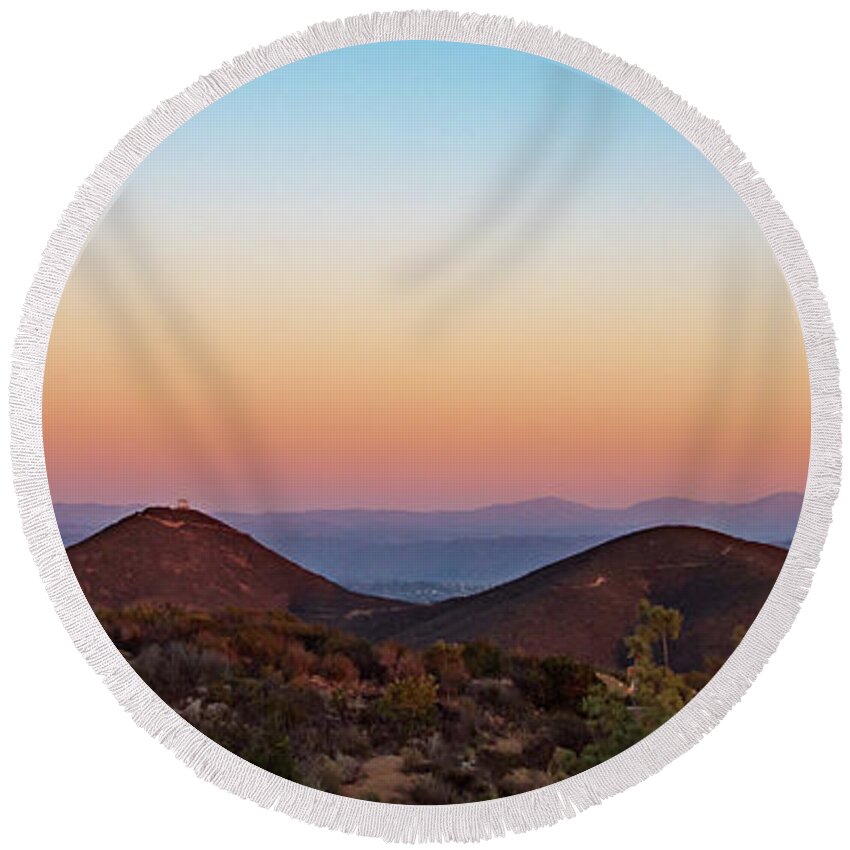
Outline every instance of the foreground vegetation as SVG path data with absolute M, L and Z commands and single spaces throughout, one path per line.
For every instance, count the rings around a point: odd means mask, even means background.
M 143 606 L 97 612 L 106 632 L 147 684 L 197 729 L 246 760 L 283 777 L 330 792 L 387 802 L 434 804 L 477 801 L 531 790 L 586 770 L 631 746 L 679 710 L 703 683 L 711 671 L 679 675 L 667 663 L 669 644 L 678 638 L 682 620 L 678 613 L 643 601 L 627 645 L 633 664 L 625 678 L 601 671 L 559 655 L 540 658 L 504 651 L 488 643 L 436 644 L 421 653 L 393 642 L 376 645 L 336 630 L 305 624 L 287 613 L 234 610 L 211 613 L 168 607 Z

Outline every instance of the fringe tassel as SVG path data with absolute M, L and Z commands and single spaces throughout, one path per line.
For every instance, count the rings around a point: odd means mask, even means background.
M 164 102 L 129 132 L 79 189 L 49 241 L 26 302 L 14 350 L 10 394 L 13 471 L 25 534 L 50 596 L 74 643 L 136 722 L 164 744 L 201 777 L 230 792 L 312 824 L 397 842 L 474 841 L 554 824 L 642 781 L 697 743 L 744 694 L 790 626 L 808 590 L 828 528 L 840 478 L 840 402 L 838 368 L 832 324 L 811 263 L 799 235 L 763 180 L 718 124 L 705 117 L 642 70 L 577 39 L 509 18 L 447 12 L 410 11 L 367 15 L 322 24 L 248 52 L 202 78 L 175 97 Z M 41 427 L 42 380 L 51 326 L 64 285 L 89 233 L 124 182 L 155 146 L 202 109 L 244 84 L 283 65 L 330 50 L 374 42 L 411 39 L 465 42 L 503 47 L 540 55 L 593 75 L 643 103 L 695 145 L 737 191 L 764 232 L 791 289 L 803 329 L 811 382 L 812 422 L 809 479 L 797 531 L 782 572 L 768 600 L 737 649 L 711 681 L 681 712 L 637 745 L 591 770 L 542 789 L 498 800 L 461 805 L 412 806 L 365 802 L 328 794 L 283 779 L 254 766 L 211 741 L 171 710 L 134 672 L 106 636 L 83 595 L 66 556 L 54 516 L 45 468 Z

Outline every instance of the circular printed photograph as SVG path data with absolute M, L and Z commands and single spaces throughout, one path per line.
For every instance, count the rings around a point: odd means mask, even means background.
M 538 789 L 590 769 L 632 746 L 680 711 L 726 662 L 768 598 L 795 533 L 809 465 L 810 395 L 805 348 L 790 289 L 761 230 L 736 192 L 700 152 L 656 114 L 613 87 L 558 62 L 507 48 L 437 41 L 397 41 L 338 49 L 288 64 L 234 90 L 188 120 L 141 162 L 94 228 L 64 290 L 51 334 L 43 390 L 43 448 L 57 523 L 75 576 L 107 635 L 143 681 L 187 722 L 249 763 L 305 786 L 360 800 L 429 805 L 491 800 Z

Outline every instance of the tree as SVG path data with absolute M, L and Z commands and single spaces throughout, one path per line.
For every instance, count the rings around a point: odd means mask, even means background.
M 653 604 L 647 599 L 641 599 L 638 608 L 638 620 L 633 634 L 626 639 L 629 656 L 634 662 L 632 673 L 632 695 L 635 705 L 639 708 L 641 724 L 647 732 L 658 727 L 683 707 L 694 693 L 681 676 L 673 672 L 669 663 L 669 645 L 680 636 L 683 620 L 680 611 Z M 660 644 L 663 664 L 659 666 L 655 661 L 655 650 Z
M 592 740 L 581 749 L 580 757 L 577 764 L 572 767 L 572 772 L 580 772 L 601 763 L 625 750 L 641 739 L 646 733 L 627 706 L 624 697 L 615 693 L 601 683 L 597 683 L 590 690 L 582 702 L 581 711 L 585 719 Z
M 669 668 L 649 663 L 641 664 L 637 676 L 634 699 L 639 711 L 638 717 L 647 734 L 654 730 L 683 708 L 693 694 L 692 690 L 681 675 L 672 672 Z
M 640 600 L 638 607 L 638 622 L 633 635 L 626 639 L 630 657 L 637 663 L 644 660 L 654 660 L 654 649 L 656 644 L 660 644 L 664 668 L 670 670 L 670 644 L 676 641 L 680 636 L 683 623 L 683 616 L 678 610 L 653 604 L 645 598 Z

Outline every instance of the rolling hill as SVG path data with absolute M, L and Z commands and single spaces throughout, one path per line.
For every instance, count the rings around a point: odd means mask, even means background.
M 733 647 L 732 633 L 738 626 L 749 626 L 765 601 L 787 556 L 782 548 L 752 543 L 698 528 L 673 526 L 643 530 L 605 543 L 477 595 L 408 610 L 401 617 L 391 613 L 358 623 L 358 628 L 371 639 L 392 638 L 413 646 L 425 646 L 437 640 L 459 642 L 485 638 L 506 648 L 521 649 L 533 654 L 563 653 L 600 667 L 615 668 L 625 665 L 623 640 L 634 624 L 638 602 L 643 597 L 683 612 L 685 627 L 670 656 L 673 668 L 683 670 L 698 668 L 712 655 L 725 659 Z
M 418 605 L 352 592 L 278 555 L 244 533 L 197 510 L 151 507 L 131 515 L 66 550 L 85 594 L 94 607 L 117 609 L 139 603 L 171 604 L 208 610 L 230 607 L 255 610 L 286 609 L 308 622 L 332 625 L 373 640 L 393 639 L 418 648 L 439 641 L 489 640 L 504 647 L 542 655 L 562 653 L 603 668 L 619 668 L 625 664 L 623 641 L 634 625 L 638 601 L 642 598 L 680 610 L 686 619 L 682 635 L 671 651 L 673 667 L 682 670 L 700 667 L 710 656 L 726 657 L 732 648 L 732 634 L 737 627 L 749 625 L 766 599 L 784 561 L 786 550 L 688 526 L 666 526 L 636 532 L 604 543 L 483 592 L 430 605 Z
M 138 603 L 174 604 L 201 609 L 219 609 L 227 607 L 264 610 L 286 609 L 308 621 L 340 625 L 376 610 L 406 608 L 404 603 L 353 593 L 287 560 L 231 526 L 196 510 L 150 507 L 125 518 L 66 550 L 85 595 L 93 607 L 118 608 Z

